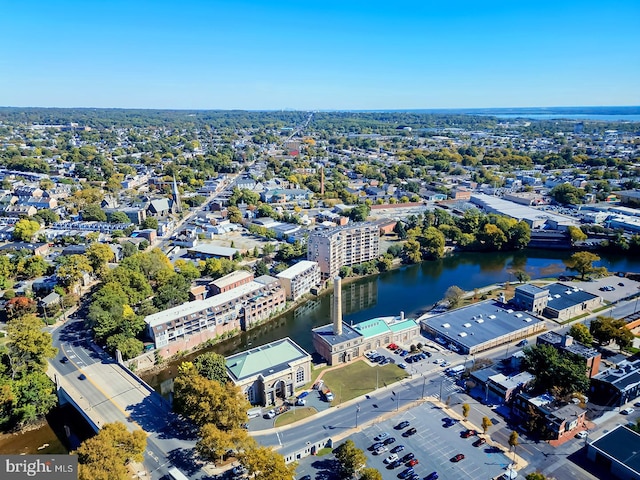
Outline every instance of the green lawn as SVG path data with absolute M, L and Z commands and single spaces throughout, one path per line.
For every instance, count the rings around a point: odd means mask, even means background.
M 295 407 L 289 411 L 282 414 L 277 417 L 275 421 L 275 427 L 281 427 L 285 425 L 290 424 L 311 416 L 318 412 L 316 409 L 311 407 Z
M 360 360 L 353 363 L 348 364 L 341 368 L 326 372 L 322 377 L 326 386 L 334 393 L 334 400 L 331 405 L 337 405 L 372 391 L 376 389 L 376 384 L 380 388 L 400 380 L 408 376 L 406 372 L 394 364 L 390 364 L 383 366 L 370 366 L 364 361 Z

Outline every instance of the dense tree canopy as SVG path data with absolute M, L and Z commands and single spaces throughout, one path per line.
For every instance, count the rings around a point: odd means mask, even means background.
M 523 368 L 535 375 L 533 386 L 536 392 L 552 392 L 562 398 L 575 392 L 585 392 L 589 386 L 589 379 L 586 373 L 586 366 L 584 360 L 576 355 L 568 352 L 561 352 L 549 345 L 538 345 L 524 348 L 525 356 L 522 363 Z

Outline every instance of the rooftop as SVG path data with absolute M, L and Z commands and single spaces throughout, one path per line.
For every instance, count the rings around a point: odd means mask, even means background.
M 535 316 L 521 312 L 515 311 L 494 300 L 488 300 L 433 316 L 422 320 L 422 322 L 441 335 L 469 348 L 482 344 L 486 342 L 531 326 L 531 324 L 543 322 Z
M 235 381 L 239 381 L 256 375 L 269 376 L 277 372 L 283 371 L 288 369 L 291 362 L 302 359 L 306 357 L 310 358 L 309 354 L 288 337 L 283 339 L 230 356 L 226 358 L 226 365 L 229 376 Z
M 521 292 L 532 295 L 534 296 L 543 292 L 548 291 L 544 288 L 543 288 L 530 284 L 524 284 L 516 287 L 516 291 Z
M 290 267 L 276 275 L 279 278 L 283 278 L 292 279 L 298 275 L 317 264 L 317 262 L 311 261 L 303 260 Z
M 198 253 L 208 255 L 228 257 L 232 256 L 239 251 L 235 248 L 223 247 L 206 244 L 201 244 L 187 249 L 190 253 Z
M 606 433 L 595 441 L 591 442 L 591 446 L 606 455 L 625 465 L 636 473 L 636 476 L 640 476 L 640 435 L 622 425 L 621 425 Z
M 152 328 L 163 324 L 178 318 L 194 314 L 206 309 L 213 309 L 228 302 L 236 298 L 258 290 L 264 288 L 263 284 L 253 281 L 246 284 L 239 286 L 228 291 L 205 299 L 188 302 L 178 306 L 146 316 L 144 321 Z
M 248 278 L 252 278 L 254 276 L 251 272 L 244 270 L 237 270 L 215 280 L 210 283 L 220 288 L 223 288 L 234 283 Z
M 640 383 L 640 360 L 638 360 L 631 362 L 625 360 L 619 363 L 617 367 L 605 370 L 592 377 L 595 379 L 611 384 L 621 391 L 625 391 L 634 387 Z
M 574 341 L 569 345 L 563 345 L 565 337 L 555 332 L 549 331 L 538 336 L 539 341 L 542 341 L 552 345 L 558 349 L 562 349 L 580 356 L 584 358 L 591 358 L 596 357 L 601 354 L 597 350 L 580 343 Z
M 584 291 L 581 289 L 558 283 L 547 285 L 546 289 L 549 291 L 549 297 L 547 307 L 557 311 L 563 310 L 593 299 L 599 296 Z
M 361 337 L 362 335 L 352 327 L 345 323 L 342 324 L 342 335 L 335 335 L 333 332 L 333 324 L 324 325 L 313 329 L 312 332 L 317 335 L 330 345 L 336 345 L 344 342 L 353 340 Z

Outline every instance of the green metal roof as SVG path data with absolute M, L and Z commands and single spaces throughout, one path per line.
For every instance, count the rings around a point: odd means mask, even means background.
M 375 318 L 353 325 L 353 328 L 363 335 L 366 338 L 386 333 L 390 331 L 389 327 L 383 319 L 379 318 Z
M 266 376 L 283 369 L 288 368 L 288 364 L 293 361 L 308 356 L 308 353 L 305 351 L 289 338 L 285 338 L 256 348 L 227 357 L 226 362 L 227 369 L 237 381 L 238 380 L 260 374 Z
M 396 333 L 405 330 L 416 327 L 417 323 L 412 319 L 406 319 L 406 320 L 392 324 L 389 328 L 390 328 L 392 332 Z

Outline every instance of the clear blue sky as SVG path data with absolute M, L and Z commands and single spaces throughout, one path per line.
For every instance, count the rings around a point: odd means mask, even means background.
M 0 106 L 121 107 L 205 109 L 392 109 L 599 105 L 640 105 L 640 0 L 521 0 L 325 1 L 165 0 L 0 0 Z

